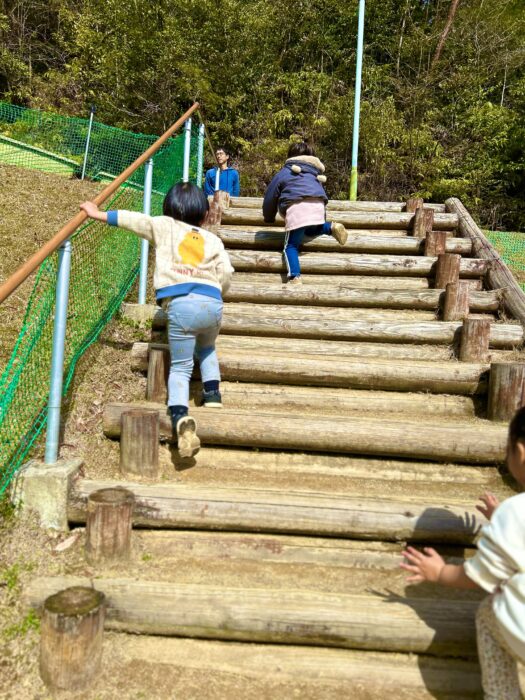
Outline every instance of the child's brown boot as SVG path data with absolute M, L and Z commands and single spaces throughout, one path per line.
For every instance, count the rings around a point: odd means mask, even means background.
M 348 237 L 348 233 L 345 228 L 343 224 L 335 222 L 331 222 L 331 232 L 334 237 L 340 245 L 345 245 Z
M 181 458 L 187 458 L 192 457 L 199 451 L 201 443 L 196 433 L 196 422 L 191 416 L 184 416 L 177 421 L 176 429 L 177 437 L 177 445 L 179 454 Z

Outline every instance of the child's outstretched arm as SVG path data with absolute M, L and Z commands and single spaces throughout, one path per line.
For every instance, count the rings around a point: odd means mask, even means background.
M 412 574 L 406 581 L 410 583 L 420 583 L 425 581 L 437 583 L 451 587 L 466 589 L 477 589 L 479 586 L 467 576 L 463 565 L 446 564 L 442 557 L 432 548 L 426 548 L 421 552 L 412 547 L 408 546 L 402 553 L 408 562 L 401 563 L 400 567 Z
M 80 209 L 84 211 L 87 215 L 89 217 L 98 221 L 107 222 L 107 212 L 99 210 L 98 206 L 94 203 L 90 201 L 86 201 L 80 205 Z

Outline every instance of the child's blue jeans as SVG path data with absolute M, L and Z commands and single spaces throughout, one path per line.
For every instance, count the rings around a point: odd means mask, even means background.
M 290 231 L 286 231 L 284 247 L 284 256 L 287 267 L 288 277 L 292 279 L 300 275 L 301 273 L 299 261 L 299 249 L 305 237 L 315 237 L 321 235 L 331 235 L 331 223 L 327 222 L 322 224 L 307 226 L 296 229 Z
M 167 306 L 168 326 L 168 337 L 171 361 L 168 383 L 168 406 L 189 406 L 189 386 L 194 364 L 194 354 L 199 361 L 202 381 L 220 380 L 219 364 L 215 348 L 215 341 L 219 331 L 222 318 L 223 301 L 200 294 L 191 293 L 187 295 L 173 298 Z

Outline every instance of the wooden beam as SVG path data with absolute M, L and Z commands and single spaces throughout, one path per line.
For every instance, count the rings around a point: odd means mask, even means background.
M 109 489 L 102 489 L 91 494 L 88 499 L 86 529 L 86 540 L 85 551 L 88 562 L 93 565 L 110 564 L 127 560 L 130 556 L 131 545 L 132 516 L 134 504 L 134 497 L 132 493 L 122 488 L 113 488 Z
M 415 197 L 408 199 L 403 210 L 409 213 L 415 213 L 418 209 L 422 209 L 424 204 L 423 198 Z
M 487 271 L 487 280 L 493 289 L 502 289 L 503 295 L 503 302 L 508 312 L 521 323 L 525 325 L 525 294 L 517 282 L 509 268 L 487 238 L 482 232 L 460 200 L 456 198 L 451 198 L 446 201 L 447 210 L 458 215 L 459 225 L 459 233 L 472 241 L 474 255 L 489 262 L 489 267 Z
M 457 254 L 452 254 L 446 253 L 438 256 L 435 274 L 435 287 L 441 289 L 446 289 L 448 284 L 454 284 L 458 282 L 460 274 L 461 256 Z
M 456 461 L 475 464 L 503 462 L 505 455 L 506 429 L 501 426 L 471 423 L 417 423 L 353 416 L 337 419 L 332 416 L 311 417 L 282 414 L 266 414 L 240 410 L 224 409 L 220 411 L 202 411 L 199 415 L 199 436 L 204 444 L 229 445 L 309 451 L 321 451 L 350 454 L 382 455 L 444 461 Z M 115 438 L 120 436 L 120 416 L 123 411 L 129 410 L 130 404 L 108 403 L 105 407 L 103 421 L 104 433 L 109 437 Z M 157 405 L 159 413 L 161 437 L 172 439 L 171 424 L 165 406 Z M 152 409 L 156 404 L 149 404 Z
M 471 318 L 463 319 L 463 326 L 461 331 L 460 342 L 459 359 L 463 362 L 486 362 L 489 354 L 490 330 L 490 322 L 485 318 Z
M 412 234 L 417 239 L 423 240 L 426 238 L 427 234 L 432 232 L 434 219 L 434 211 L 423 207 L 416 210 L 412 226 Z
M 425 256 L 437 257 L 442 254 L 447 253 L 458 253 L 462 255 L 469 255 L 470 252 L 466 253 L 460 250 L 458 246 L 449 244 L 446 236 L 446 232 L 442 231 L 427 231 L 424 243 L 424 252 Z
M 300 256 L 302 274 L 360 275 L 413 277 L 422 276 L 434 276 L 437 258 L 421 256 L 381 255 L 370 255 L 348 254 L 333 255 L 329 253 L 305 253 Z M 259 272 L 263 271 L 272 272 L 284 272 L 285 269 L 281 254 L 276 252 L 260 252 L 248 250 L 231 250 L 229 254 L 233 265 L 237 271 Z M 460 262 L 460 276 L 465 277 L 480 277 L 484 275 L 489 267 L 487 261 L 475 258 L 463 258 Z
M 404 202 L 360 201 L 337 200 L 328 200 L 327 209 L 337 211 L 393 211 L 398 212 L 405 211 L 406 206 Z M 230 197 L 230 203 L 231 207 L 238 208 L 251 208 L 262 209 L 263 197 Z M 441 203 L 429 203 L 425 202 L 424 206 L 432 209 L 437 212 L 445 213 L 445 205 Z
M 138 475 L 148 478 L 156 479 L 160 476 L 159 455 L 159 427 L 157 414 L 146 409 L 136 409 L 122 414 L 121 421 L 122 438 L 120 448 L 120 470 L 123 475 Z
M 455 283 L 449 283 L 446 287 L 443 309 L 443 321 L 457 321 L 465 319 L 469 314 L 471 301 L 470 300 L 470 292 L 468 284 L 463 280 L 459 280 Z
M 525 362 L 502 362 L 491 364 L 490 373 L 488 407 L 488 419 L 495 421 L 510 421 L 516 412 L 525 405 Z

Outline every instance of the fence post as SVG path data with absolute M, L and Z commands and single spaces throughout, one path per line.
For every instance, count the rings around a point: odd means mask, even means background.
M 139 287 L 138 304 L 145 304 L 146 300 L 148 266 L 149 248 L 149 242 L 143 238 L 141 241 L 141 257 L 140 264 Z M 151 210 L 152 178 L 153 172 L 153 159 L 150 158 L 145 164 L 143 200 L 143 213 L 150 216 Z
M 94 105 L 92 105 L 90 111 L 89 123 L 88 128 L 88 134 L 87 134 L 85 150 L 82 170 L 81 179 L 83 180 L 85 177 L 87 162 L 89 148 L 92 128 L 94 114 L 96 110 Z
M 48 421 L 45 451 L 45 464 L 52 464 L 57 461 L 59 448 L 60 423 L 66 331 L 72 244 L 68 238 L 58 250 L 58 262 L 56 295 L 50 382 L 50 388 L 48 408 Z
M 183 182 L 185 183 L 189 181 L 190 154 L 191 146 L 191 133 L 192 119 L 188 118 L 185 123 L 184 128 L 184 145 L 183 168 Z
M 203 123 L 199 124 L 198 141 L 197 169 L 197 187 L 202 188 L 203 175 L 204 157 L 205 128 Z
M 359 0 L 358 17 L 358 34 L 356 64 L 356 77 L 354 103 L 354 115 L 352 141 L 351 175 L 350 186 L 350 201 L 357 201 L 357 187 L 358 173 L 357 169 L 358 159 L 359 133 L 360 111 L 361 88 L 362 72 L 363 46 L 365 6 L 365 0 Z

